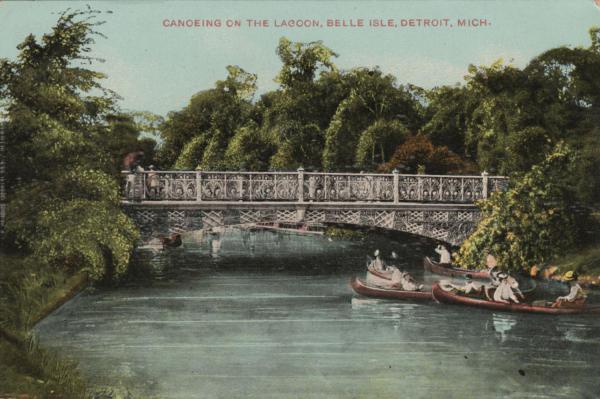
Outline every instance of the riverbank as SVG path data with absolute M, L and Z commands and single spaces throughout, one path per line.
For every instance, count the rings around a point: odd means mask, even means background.
M 551 267 L 555 268 L 550 278 L 558 278 L 567 271 L 571 270 L 576 271 L 579 275 L 579 280 L 581 285 L 588 288 L 600 288 L 600 242 L 595 244 L 585 247 L 575 252 L 566 254 L 553 262 Z
M 75 362 L 60 357 L 56 354 L 39 347 L 35 339 L 30 333 L 35 324 L 77 294 L 86 286 L 88 279 L 85 273 L 70 274 L 62 270 L 50 269 L 37 263 L 33 259 L 18 255 L 0 254 L 0 280 L 2 284 L 0 295 L 0 396 L 26 394 L 31 398 L 37 397 L 62 398 L 83 398 L 86 394 L 86 385 L 78 370 Z

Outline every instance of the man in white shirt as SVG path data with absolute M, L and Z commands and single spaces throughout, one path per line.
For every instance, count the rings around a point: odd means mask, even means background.
M 586 300 L 587 296 L 577 281 L 577 274 L 573 271 L 567 271 L 563 276 L 563 281 L 569 282 L 570 289 L 569 294 L 565 296 L 561 296 L 556 299 L 556 304 L 560 306 L 563 302 L 573 303 L 577 301 L 581 301 L 582 302 Z

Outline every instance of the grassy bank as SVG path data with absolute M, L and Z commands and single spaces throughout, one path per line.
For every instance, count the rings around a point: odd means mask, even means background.
M 572 270 L 577 272 L 580 276 L 580 281 L 584 284 L 600 287 L 600 245 L 599 243 L 587 246 L 576 252 L 566 254 L 555 261 L 552 264 L 558 268 L 554 275 L 561 275 L 567 271 Z
M 61 358 L 51 351 L 40 348 L 30 332 L 35 324 L 77 293 L 87 282 L 84 274 L 70 274 L 61 270 L 52 269 L 39 265 L 32 259 L 19 255 L 2 255 L 0 262 L 0 394 L 27 394 L 31 397 L 46 398 L 84 398 L 86 394 L 85 384 L 78 371 L 75 362 Z
M 561 275 L 570 270 L 576 271 L 580 276 L 580 280 L 584 285 L 600 287 L 600 212 L 596 211 L 591 213 L 585 229 L 587 234 L 583 241 L 583 246 L 565 254 L 556 259 L 551 265 L 557 268 L 555 275 Z

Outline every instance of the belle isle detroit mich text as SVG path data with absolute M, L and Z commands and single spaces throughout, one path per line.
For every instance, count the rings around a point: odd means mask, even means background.
M 491 26 L 491 21 L 486 18 L 458 18 L 454 19 L 448 18 L 380 18 L 366 19 L 362 18 L 352 19 L 297 19 L 293 18 L 285 19 L 223 19 L 219 18 L 211 19 L 194 18 L 174 19 L 167 18 L 162 20 L 162 26 L 166 28 L 281 28 L 455 28 L 474 28 Z

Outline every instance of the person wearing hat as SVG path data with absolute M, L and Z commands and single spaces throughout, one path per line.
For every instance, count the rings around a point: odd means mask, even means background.
M 565 302 L 570 303 L 584 302 L 586 300 L 587 296 L 577 281 L 578 276 L 576 272 L 572 271 L 568 271 L 563 275 L 562 280 L 568 283 L 570 287 L 570 291 L 568 295 L 558 297 L 555 302 L 556 305 L 559 306 Z

